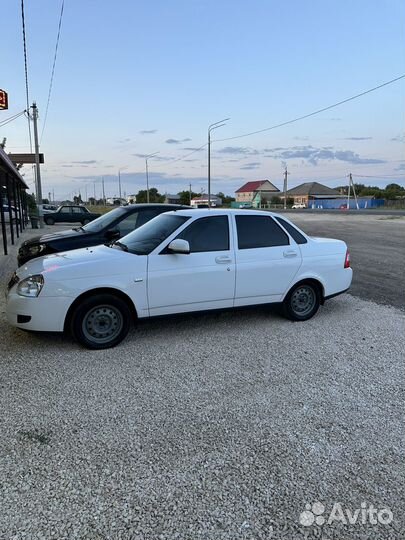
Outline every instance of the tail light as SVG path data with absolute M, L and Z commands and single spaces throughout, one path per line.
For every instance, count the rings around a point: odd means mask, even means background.
M 348 249 L 346 252 L 346 253 L 344 265 L 344 268 L 350 268 L 350 254 Z

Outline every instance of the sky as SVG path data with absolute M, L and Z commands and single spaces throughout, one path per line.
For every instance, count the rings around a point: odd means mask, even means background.
M 212 191 L 230 194 L 249 180 L 268 179 L 282 190 L 283 171 L 287 165 L 289 188 L 311 180 L 334 186 L 346 184 L 350 171 L 356 182 L 382 186 L 394 182 L 405 185 L 405 79 L 323 113 L 280 128 L 245 137 L 220 141 L 294 119 L 359 93 L 405 73 L 405 2 L 401 0 L 216 0 L 65 0 L 58 54 L 47 119 L 44 123 L 61 4 L 61 0 L 24 0 L 28 59 L 29 100 L 38 102 L 41 151 L 46 156 L 42 171 L 43 194 L 54 191 L 57 201 L 79 193 L 101 198 L 101 178 L 105 179 L 106 196 L 118 196 L 117 170 L 121 170 L 122 194 L 133 194 L 145 188 L 145 154 L 160 152 L 149 160 L 150 184 L 163 193 L 174 193 L 191 188 L 197 192 L 207 192 L 207 148 L 193 151 L 206 143 L 208 125 L 228 117 L 230 121 L 213 133 L 211 171 Z M 20 0 L 2 0 L 0 27 L 3 49 L 0 59 L 0 87 L 9 93 L 9 111 L 0 111 L 0 122 L 26 108 L 24 64 Z M 6 152 L 30 152 L 27 119 L 23 116 L 0 128 L 0 139 L 7 137 Z M 33 191 L 32 168 L 26 166 L 21 170 Z

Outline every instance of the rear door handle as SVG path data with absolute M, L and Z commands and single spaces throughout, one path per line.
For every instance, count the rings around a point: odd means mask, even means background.
M 287 250 L 283 252 L 283 256 L 287 258 L 290 258 L 295 257 L 299 254 L 294 250 Z
M 232 260 L 230 257 L 226 256 L 219 256 L 215 258 L 215 262 L 218 264 L 228 264 L 232 262 Z

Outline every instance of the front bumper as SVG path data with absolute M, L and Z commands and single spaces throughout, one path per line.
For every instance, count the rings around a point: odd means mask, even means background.
M 28 330 L 37 331 L 62 332 L 64 329 L 65 318 L 68 310 L 73 300 L 71 297 L 43 297 L 40 295 L 34 298 L 29 298 L 20 296 L 14 292 L 10 292 L 7 297 L 6 315 L 9 323 L 16 327 Z M 23 320 L 27 320 L 27 322 L 18 322 Z

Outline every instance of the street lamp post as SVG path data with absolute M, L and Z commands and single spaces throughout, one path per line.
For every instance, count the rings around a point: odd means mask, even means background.
M 227 118 L 212 124 L 208 126 L 208 132 L 208 206 L 210 209 L 211 205 L 211 132 L 214 130 L 226 125 L 226 121 L 230 120 L 230 118 Z
M 146 183 L 147 199 L 147 203 L 149 203 L 150 202 L 149 197 L 149 185 L 148 166 L 148 159 L 158 154 L 160 152 L 156 152 L 145 156 L 146 175 Z

